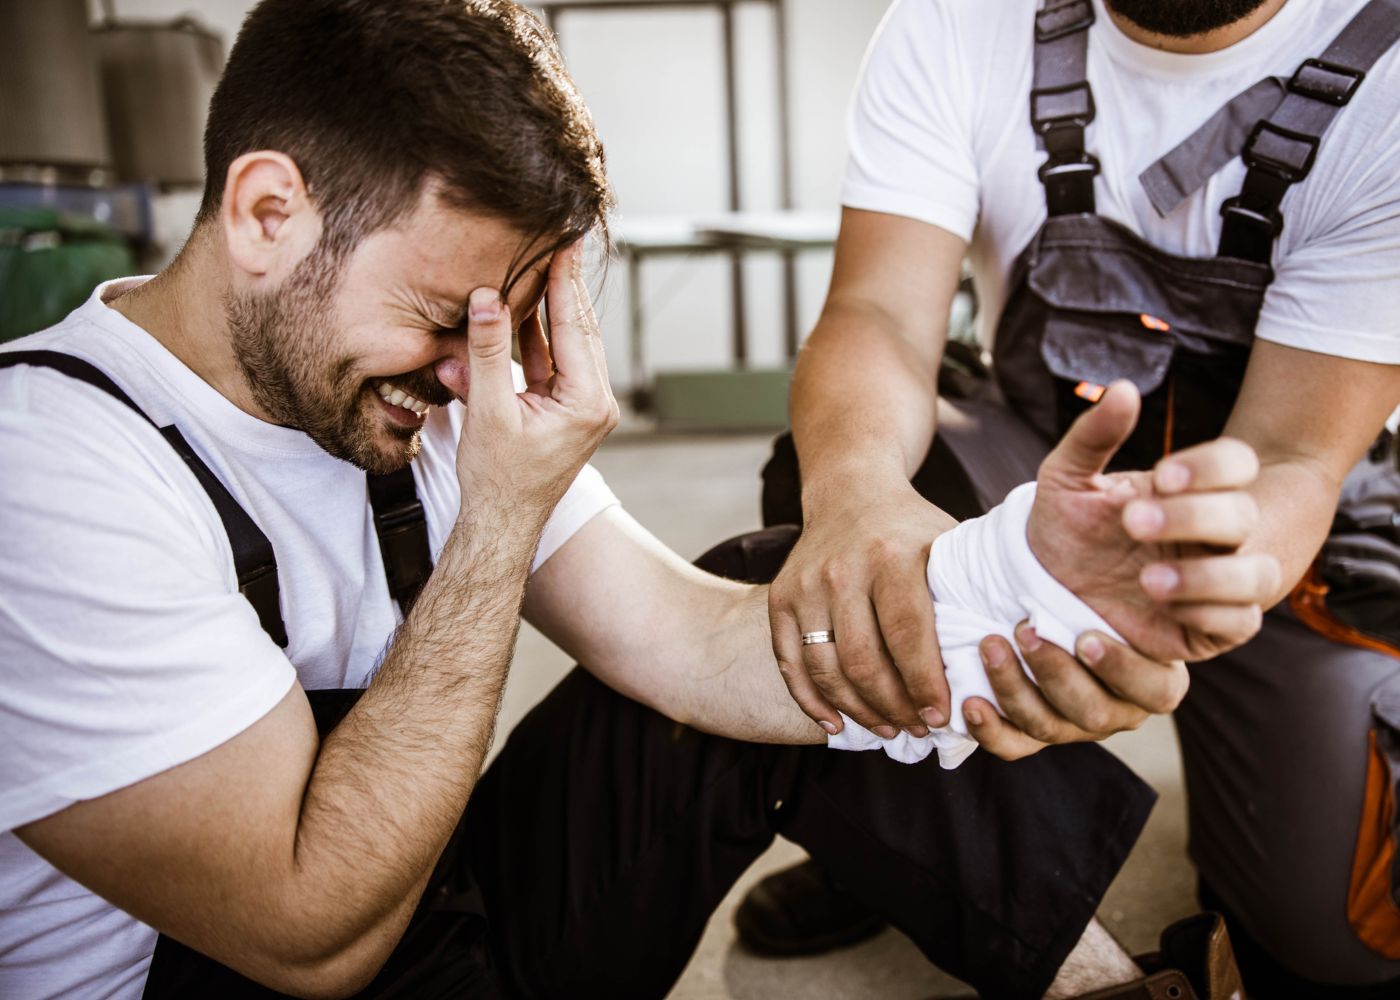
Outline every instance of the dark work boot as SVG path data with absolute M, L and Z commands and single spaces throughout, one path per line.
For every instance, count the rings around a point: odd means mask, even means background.
M 1077 1000 L 1245 1000 L 1245 995 L 1224 920 L 1215 913 L 1203 913 L 1177 922 L 1163 931 L 1160 941 L 1161 951 L 1135 958 L 1147 975 L 1143 978 L 1080 996 Z
M 736 911 L 734 920 L 740 943 L 753 953 L 768 956 L 791 957 L 815 954 L 858 943 L 876 935 L 886 926 L 885 921 L 845 891 L 816 862 L 809 860 L 764 878 L 747 895 Z

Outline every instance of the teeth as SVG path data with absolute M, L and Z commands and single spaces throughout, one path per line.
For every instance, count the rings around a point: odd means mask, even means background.
M 376 390 L 381 398 L 393 405 L 399 406 L 420 415 L 426 413 L 430 407 L 425 403 L 395 387 L 389 382 L 385 381 L 380 383 Z

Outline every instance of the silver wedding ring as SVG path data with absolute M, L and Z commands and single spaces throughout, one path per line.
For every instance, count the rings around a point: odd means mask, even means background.
M 829 643 L 835 643 L 834 631 L 829 630 L 822 630 L 802 633 L 801 638 L 802 646 Z

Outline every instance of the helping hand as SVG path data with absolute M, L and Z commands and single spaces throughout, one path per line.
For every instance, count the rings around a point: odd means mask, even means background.
M 788 690 L 805 713 L 831 734 L 843 727 L 837 708 L 881 737 L 892 738 L 898 726 L 922 737 L 930 726 L 944 725 L 949 715 L 950 698 L 936 634 L 933 605 L 928 596 L 926 569 L 932 541 L 956 522 L 923 499 L 906 483 L 902 489 L 846 498 L 844 504 L 828 504 L 810 515 L 801 537 L 770 588 L 769 609 L 775 655 Z M 835 633 L 839 642 L 802 646 L 801 633 L 829 629 Z

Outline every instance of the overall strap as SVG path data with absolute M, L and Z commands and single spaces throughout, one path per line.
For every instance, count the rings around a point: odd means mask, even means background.
M 1050 154 L 1037 173 L 1045 189 L 1048 216 L 1095 212 L 1093 180 L 1100 170 L 1099 161 L 1085 150 L 1085 129 L 1095 116 L 1095 103 L 1087 79 L 1088 30 L 1096 18 L 1091 0 L 1048 0 L 1035 17 L 1034 67 L 1030 104 L 1031 123 L 1039 146 Z
M 1218 255 L 1268 264 L 1273 244 L 1284 223 L 1278 208 L 1288 188 L 1306 177 L 1312 168 L 1321 139 L 1339 110 L 1349 102 L 1369 69 L 1400 37 L 1400 0 L 1370 0 L 1318 58 L 1305 60 L 1286 85 L 1287 94 L 1274 112 L 1258 122 L 1247 139 L 1241 155 L 1248 169 L 1240 194 L 1222 204 L 1223 224 Z
M 368 491 L 382 558 L 390 592 L 405 617 L 432 571 L 432 564 L 424 509 L 417 494 L 411 465 L 392 473 L 368 476 Z
M 1233 97 L 1193 133 L 1139 175 L 1139 181 L 1158 215 L 1164 217 L 1174 211 L 1223 167 L 1240 154 L 1253 127 L 1276 110 L 1285 98 L 1287 80 L 1281 77 L 1267 77 Z
M 274 550 L 266 536 L 207 465 L 194 451 L 174 425 L 160 427 L 104 372 L 82 359 L 56 351 L 37 350 L 0 353 L 0 369 L 20 365 L 49 368 L 98 388 L 123 403 L 156 428 L 188 466 L 214 506 L 221 520 L 231 548 L 240 592 L 255 609 L 262 627 L 278 646 L 287 647 L 288 636 L 280 611 L 278 576 Z

